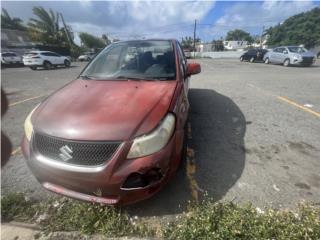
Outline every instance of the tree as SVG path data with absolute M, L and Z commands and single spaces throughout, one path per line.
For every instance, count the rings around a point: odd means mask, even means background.
M 58 13 L 55 13 L 50 9 L 48 13 L 44 8 L 40 7 L 33 7 L 33 13 L 38 18 L 31 18 L 28 24 L 28 28 L 29 34 L 32 40 L 40 42 L 44 44 L 53 44 L 58 45 L 68 46 L 67 36 L 63 30 L 59 28 L 59 17 Z
M 249 33 L 239 29 L 234 29 L 236 30 L 230 31 L 228 32 L 226 38 L 227 41 L 247 41 L 248 43 L 252 43 L 254 40 Z
M 320 8 L 317 7 L 307 12 L 298 14 L 291 17 L 286 20 L 281 24 L 269 28 L 266 32 L 269 36 L 266 44 L 273 46 L 282 45 L 298 45 L 302 44 L 306 47 L 309 48 L 320 45 Z
M 211 42 L 212 44 L 211 50 L 214 51 L 224 51 L 224 45 L 222 40 L 214 40 Z
M 6 9 L 2 8 L 1 19 L 1 28 L 4 28 L 16 30 L 26 31 L 26 27 L 23 24 L 21 19 L 19 18 L 11 18 Z
M 105 42 L 101 39 L 90 34 L 82 32 L 82 33 L 79 34 L 81 41 L 87 48 L 92 49 L 92 48 L 96 49 L 98 48 L 102 48 L 106 46 Z
M 189 49 L 191 49 L 192 50 L 194 46 L 193 39 L 193 37 L 192 37 L 188 36 L 190 37 L 188 37 L 183 38 L 182 36 L 182 40 L 181 42 L 182 48 Z M 195 41 L 197 43 L 199 43 L 201 41 L 200 38 L 196 38 Z

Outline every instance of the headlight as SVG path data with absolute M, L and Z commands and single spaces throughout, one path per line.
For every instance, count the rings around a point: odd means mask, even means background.
M 31 139 L 32 134 L 33 130 L 33 126 L 31 120 L 32 115 L 35 110 L 36 110 L 39 105 L 37 105 L 29 114 L 26 119 L 24 124 L 25 134 L 28 140 L 30 141 Z
M 136 138 L 133 143 L 129 152 L 127 158 L 134 158 L 146 156 L 156 152 L 160 150 L 167 144 L 173 133 L 175 126 L 175 117 L 172 113 L 168 113 L 161 123 L 160 123 L 158 127 L 150 133 Z

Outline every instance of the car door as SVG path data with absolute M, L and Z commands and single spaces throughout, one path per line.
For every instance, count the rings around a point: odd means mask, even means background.
M 64 58 L 60 55 L 56 53 L 52 52 L 53 57 L 55 58 L 55 62 L 57 62 L 54 64 L 60 64 L 58 65 L 64 64 Z
M 279 63 L 283 63 L 285 59 L 289 57 L 288 54 L 288 49 L 284 47 L 282 49 L 281 47 L 281 52 L 279 54 Z
M 256 55 L 256 50 L 252 49 L 251 49 L 247 52 L 245 60 L 250 60 L 253 56 L 255 59 Z
M 56 54 L 52 52 L 47 52 L 46 55 L 47 56 L 49 61 L 53 64 L 55 65 L 60 64 L 59 61 L 59 59 L 58 59 Z
M 42 52 L 41 55 L 43 56 L 44 60 L 44 61 L 48 61 L 52 64 L 55 64 L 55 59 L 51 53 L 52 52 Z
M 283 63 L 284 59 L 286 58 L 286 54 L 284 53 L 285 49 L 284 47 L 280 47 L 279 49 L 278 47 L 277 58 L 277 63 Z
M 280 48 L 275 48 L 271 53 L 270 51 L 269 59 L 271 62 L 276 63 L 277 63 L 277 56 L 279 49 Z

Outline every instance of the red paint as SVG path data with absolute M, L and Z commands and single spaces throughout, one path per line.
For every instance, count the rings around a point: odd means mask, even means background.
M 67 196 L 86 201 L 98 202 L 106 204 L 128 204 L 148 198 L 158 192 L 175 172 L 178 167 L 182 155 L 184 128 L 187 118 L 189 106 L 187 95 L 190 74 L 200 73 L 200 65 L 196 64 L 185 66 L 186 70 L 185 78 L 180 66 L 176 41 L 172 40 L 174 48 L 176 63 L 176 80 L 160 81 L 115 81 L 75 80 L 59 90 L 44 101 L 33 114 L 32 119 L 34 130 L 53 136 L 66 139 L 92 141 L 92 140 L 107 141 L 114 140 L 124 142 L 111 159 L 104 165 L 94 172 L 76 171 L 61 167 L 52 166 L 40 161 L 30 147 L 29 141 L 24 137 L 22 144 L 22 150 L 28 165 L 38 180 L 49 190 Z M 159 151 L 151 155 L 135 159 L 126 159 L 133 140 L 137 136 L 148 133 L 154 129 L 168 112 L 174 113 L 176 117 L 176 124 L 174 133 L 166 146 Z M 131 173 L 144 173 L 154 168 L 160 169 L 163 176 L 160 180 L 142 188 L 125 190 L 120 188 Z M 97 189 L 101 190 L 101 196 L 95 196 Z

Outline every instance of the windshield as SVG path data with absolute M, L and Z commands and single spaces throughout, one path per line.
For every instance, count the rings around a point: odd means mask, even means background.
M 308 50 L 302 47 L 288 47 L 289 51 L 295 53 L 303 53 L 308 51 Z
M 145 40 L 143 41 L 133 41 L 117 43 L 111 45 L 102 51 L 88 66 L 81 75 L 87 79 L 105 80 L 126 79 L 153 80 L 171 80 L 175 79 L 175 59 L 172 45 L 170 41 Z

